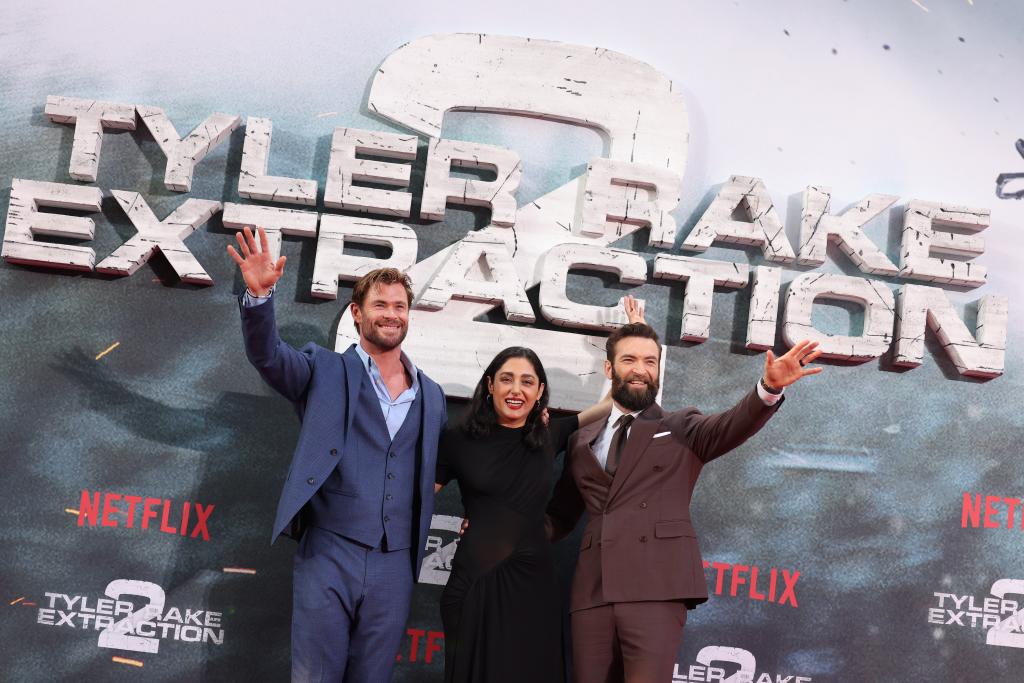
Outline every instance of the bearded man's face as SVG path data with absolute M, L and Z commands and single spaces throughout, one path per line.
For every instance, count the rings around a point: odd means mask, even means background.
M 606 374 L 612 381 L 612 398 L 623 407 L 633 411 L 642 411 L 654 403 L 660 387 L 660 347 L 654 340 L 643 337 L 624 337 L 615 346 L 615 362 L 606 362 Z

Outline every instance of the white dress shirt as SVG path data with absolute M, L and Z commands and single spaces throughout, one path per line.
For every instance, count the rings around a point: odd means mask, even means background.
M 637 411 L 629 413 L 623 413 L 613 401 L 611 412 L 604 427 L 600 433 L 592 448 L 597 459 L 602 468 L 606 468 L 607 457 L 611 442 L 616 428 L 615 426 L 621 416 L 626 414 L 632 415 L 634 419 L 643 411 Z M 627 438 L 629 429 L 627 426 Z

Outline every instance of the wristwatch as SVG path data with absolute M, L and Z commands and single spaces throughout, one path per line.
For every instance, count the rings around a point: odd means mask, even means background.
M 770 394 L 775 395 L 779 395 L 782 393 L 782 389 L 778 389 L 768 386 L 763 377 L 760 380 L 760 385 L 764 390 Z

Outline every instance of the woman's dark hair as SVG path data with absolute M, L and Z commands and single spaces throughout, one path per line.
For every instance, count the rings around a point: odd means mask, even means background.
M 461 427 L 471 438 L 480 438 L 488 436 L 497 422 L 497 416 L 488 387 L 488 378 L 493 384 L 498 371 L 510 358 L 523 358 L 531 363 L 540 383 L 544 385 L 543 391 L 538 398 L 525 423 L 523 440 L 529 449 L 534 450 L 542 448 L 547 442 L 548 430 L 541 417 L 549 399 L 549 392 L 546 374 L 540 359 L 534 351 L 525 347 L 508 347 L 497 354 L 485 370 L 475 389 L 468 412 Z

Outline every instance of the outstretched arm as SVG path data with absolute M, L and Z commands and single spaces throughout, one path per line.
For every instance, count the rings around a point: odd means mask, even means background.
M 312 351 L 300 352 L 281 340 L 277 331 L 272 298 L 256 306 L 242 304 L 241 309 L 246 355 L 270 386 L 290 400 L 297 402 L 305 391 L 311 375 Z M 251 229 L 245 228 L 243 233 L 236 234 L 241 253 L 228 245 L 229 256 L 238 264 L 250 296 L 267 297 L 283 273 L 286 256 L 273 261 L 270 255 L 265 231 L 259 227 L 259 247 Z
M 781 404 L 781 395 L 778 402 L 767 403 L 758 390 L 750 391 L 733 409 L 716 414 L 705 415 L 696 410 L 675 414 L 668 422 L 673 432 L 680 433 L 701 460 L 706 463 L 737 447 L 760 430 Z M 808 368 L 804 366 L 821 356 L 816 343 L 804 339 L 781 357 L 776 358 L 772 352 L 768 350 L 762 381 L 769 392 L 776 393 L 804 377 L 822 372 L 822 367 Z

